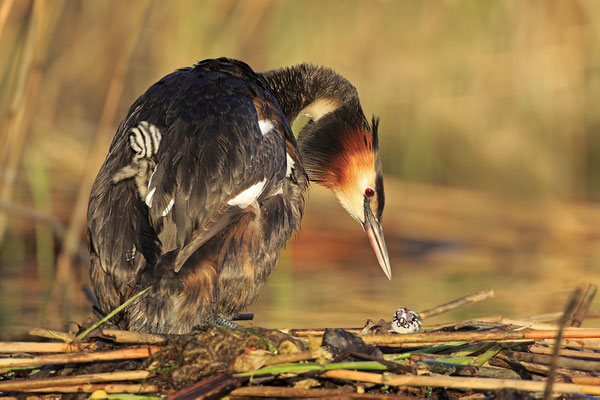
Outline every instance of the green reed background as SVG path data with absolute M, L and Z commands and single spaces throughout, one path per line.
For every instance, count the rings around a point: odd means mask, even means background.
M 13 265 L 34 264 L 35 282 L 47 296 L 68 290 L 68 281 L 86 276 L 87 270 L 71 268 L 78 259 L 85 265 L 85 208 L 90 183 L 103 160 L 114 131 L 131 103 L 152 83 L 173 70 L 205 58 L 227 56 L 247 61 L 257 71 L 303 62 L 330 65 L 357 86 L 366 113 L 381 115 L 381 149 L 386 177 L 476 189 L 519 198 L 593 202 L 600 199 L 600 13 L 598 1 L 480 1 L 363 1 L 351 0 L 299 1 L 265 0 L 231 1 L 1 0 L 0 7 L 0 266 L 4 278 L 24 273 Z

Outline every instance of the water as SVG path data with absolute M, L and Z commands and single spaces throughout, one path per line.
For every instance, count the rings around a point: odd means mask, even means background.
M 388 281 L 378 264 L 362 229 L 323 191 L 313 188 L 312 198 L 308 203 L 302 231 L 283 253 L 279 264 L 256 302 L 246 311 L 255 313 L 254 325 L 275 328 L 358 327 L 368 319 L 390 319 L 394 311 L 401 306 L 423 310 L 480 290 L 494 288 L 495 298 L 459 309 L 424 322 L 432 324 L 461 319 L 499 315 L 514 318 L 561 311 L 571 289 L 581 282 L 600 283 L 600 257 L 595 244 L 600 236 L 596 230 L 598 210 L 567 207 L 551 213 L 542 206 L 533 209 L 512 205 L 481 202 L 461 197 L 465 194 L 449 191 L 433 196 L 427 190 L 411 187 L 401 192 L 414 194 L 420 189 L 425 195 L 421 201 L 406 199 L 389 201 L 384 218 L 384 228 L 393 271 L 393 281 Z M 47 306 L 43 283 L 37 278 L 35 263 L 31 260 L 24 265 L 4 263 L 0 285 L 0 337 L 14 337 L 32 327 L 65 328 L 60 322 L 42 319 Z M 82 322 L 90 315 L 90 307 L 78 289 L 67 319 Z M 74 276 L 76 288 L 87 280 L 87 270 L 82 266 Z M 599 326 L 596 321 L 590 320 L 583 326 Z M 600 303 L 596 299 L 590 308 L 599 309 Z

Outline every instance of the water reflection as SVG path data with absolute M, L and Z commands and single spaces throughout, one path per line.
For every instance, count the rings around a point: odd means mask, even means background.
M 576 284 L 583 282 L 600 283 L 600 251 L 595 244 L 600 235 L 600 211 L 590 208 L 570 207 L 557 208 L 540 205 L 536 208 L 498 204 L 458 191 L 448 190 L 434 195 L 425 187 L 395 187 L 393 182 L 390 192 L 407 194 L 390 198 L 384 216 L 384 228 L 393 270 L 393 281 L 388 281 L 378 265 L 364 232 L 335 202 L 329 193 L 314 187 L 306 210 L 302 231 L 283 253 L 279 264 L 256 302 L 247 310 L 256 314 L 252 324 L 273 328 L 342 327 L 361 327 L 367 319 L 389 319 L 399 306 L 422 310 L 486 288 L 494 288 L 495 298 L 439 316 L 425 323 L 430 324 L 475 317 L 498 315 L 514 318 L 559 311 Z M 3 264 L 0 297 L 0 336 L 10 337 L 36 326 L 65 329 L 59 322 L 45 322 L 42 317 L 47 306 L 42 285 L 32 262 L 24 266 L 16 263 Z M 81 292 L 77 291 L 68 319 L 82 323 L 90 314 L 90 308 Z M 87 268 L 81 267 L 75 281 L 86 284 Z M 585 326 L 600 326 L 597 321 L 586 321 Z M 590 308 L 599 309 L 600 302 L 596 299 Z

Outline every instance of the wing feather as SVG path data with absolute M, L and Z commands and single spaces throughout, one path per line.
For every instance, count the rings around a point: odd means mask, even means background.
M 291 136 L 291 130 L 280 111 L 273 111 L 271 116 L 274 128 L 264 135 L 260 128 L 255 99 L 262 98 L 273 104 L 277 104 L 270 94 L 259 82 L 247 81 L 223 72 L 194 69 L 180 70 L 163 78 L 136 101 L 117 131 L 104 164 L 93 186 L 88 213 L 88 225 L 90 232 L 90 247 L 98 256 L 98 263 L 104 272 L 113 276 L 117 290 L 122 293 L 140 268 L 151 268 L 165 262 L 173 263 L 172 268 L 177 272 L 197 249 L 229 225 L 240 214 L 250 212 L 251 207 L 240 204 L 229 205 L 228 201 L 253 185 L 266 180 L 265 188 L 259 193 L 258 202 L 285 180 L 286 164 L 285 138 Z M 146 121 L 158 129 L 162 135 L 159 148 L 155 155 L 156 166 L 149 181 L 147 193 L 152 193 L 150 207 L 141 199 L 132 179 L 125 179 L 113 185 L 111 178 L 130 163 L 134 153 L 128 138 L 128 131 L 142 121 Z M 132 249 L 138 251 L 132 261 L 125 254 L 131 254 Z

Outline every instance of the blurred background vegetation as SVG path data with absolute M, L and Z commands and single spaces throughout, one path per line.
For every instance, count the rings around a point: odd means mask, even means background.
M 290 245 L 259 301 L 249 310 L 257 313 L 256 324 L 275 327 L 336 326 L 360 325 L 367 318 L 389 318 L 398 306 L 422 309 L 486 287 L 496 288 L 496 300 L 445 317 L 487 316 L 496 313 L 514 317 L 560 310 L 570 288 L 580 281 L 598 282 L 600 275 L 600 135 L 600 4 L 596 1 L 360 1 L 356 0 L 292 1 L 275 0 L 211 1 L 0 0 L 0 337 L 16 334 L 33 325 L 61 328 L 66 320 L 84 321 L 90 309 L 79 288 L 88 282 L 84 220 L 90 186 L 107 152 L 112 135 L 132 102 L 150 85 L 173 70 L 206 58 L 226 56 L 244 60 L 258 71 L 304 62 L 327 65 L 344 75 L 357 87 L 366 113 L 381 115 L 381 148 L 386 180 L 384 226 L 395 277 L 390 284 L 379 270 L 364 234 L 324 190 L 313 186 L 301 235 Z

